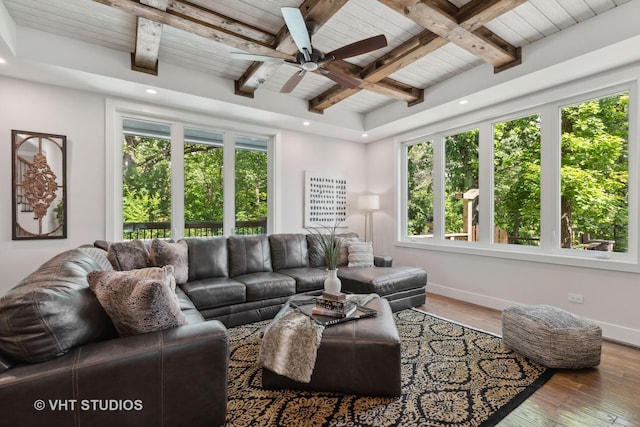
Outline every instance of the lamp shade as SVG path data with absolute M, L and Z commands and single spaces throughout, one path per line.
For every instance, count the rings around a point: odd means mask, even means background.
M 380 199 L 379 195 L 374 194 L 372 195 L 367 195 L 359 196 L 358 201 L 358 208 L 364 210 L 376 210 L 380 209 Z

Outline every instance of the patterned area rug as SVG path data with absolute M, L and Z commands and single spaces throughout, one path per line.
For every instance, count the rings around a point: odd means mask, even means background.
M 504 347 L 499 337 L 429 315 L 420 311 L 408 309 L 395 313 L 396 324 L 402 340 L 402 396 L 398 398 L 367 397 L 321 392 L 306 392 L 286 390 L 266 390 L 261 387 L 261 368 L 256 364 L 262 333 L 268 321 L 229 329 L 230 341 L 229 391 L 227 426 L 389 426 L 486 427 L 495 425 L 549 379 L 554 372 Z

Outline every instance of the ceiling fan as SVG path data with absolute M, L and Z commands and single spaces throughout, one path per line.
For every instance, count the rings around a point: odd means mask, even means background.
M 363 54 L 387 46 L 387 40 L 383 34 L 355 42 L 332 51 L 325 54 L 312 46 L 311 41 L 311 36 L 317 29 L 317 24 L 313 21 L 305 21 L 299 9 L 294 7 L 282 7 L 281 11 L 286 25 L 292 38 L 298 49 L 295 61 L 276 57 L 232 52 L 231 56 L 235 58 L 263 62 L 283 62 L 301 68 L 283 86 L 280 92 L 289 93 L 297 86 L 307 72 L 317 71 L 342 86 L 348 88 L 355 88 L 360 84 L 359 80 L 345 73 L 324 68 L 327 63 L 333 60 L 339 60 Z

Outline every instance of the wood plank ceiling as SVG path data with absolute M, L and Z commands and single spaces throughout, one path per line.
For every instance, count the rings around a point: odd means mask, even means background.
M 347 74 L 357 79 L 359 86 L 351 89 L 335 84 L 320 74 L 308 75 L 291 96 L 301 96 L 308 100 L 309 110 L 320 113 L 339 103 L 348 103 L 359 96 L 361 103 L 351 102 L 352 108 L 364 112 L 391 101 L 400 101 L 412 105 L 423 101 L 425 88 L 460 72 L 483 63 L 490 63 L 496 73 L 521 64 L 521 47 L 629 0 L 313 0 L 234 0 L 210 1 L 196 0 L 93 0 L 105 14 L 116 13 L 111 19 L 124 21 L 123 28 L 133 24 L 134 33 L 123 45 L 132 46 L 131 65 L 133 70 L 153 74 L 162 72 L 158 64 L 164 60 L 163 52 L 184 50 L 182 61 L 185 67 L 200 66 L 211 70 L 212 66 L 203 65 L 213 42 L 219 52 L 208 61 L 224 61 L 229 69 L 217 72 L 224 77 L 232 75 L 236 95 L 250 97 L 262 87 L 277 91 L 295 70 L 289 66 L 266 62 L 250 62 L 231 59 L 228 52 L 242 52 L 294 60 L 297 49 L 280 14 L 280 7 L 299 7 L 304 18 L 315 21 L 319 29 L 312 37 L 314 46 L 325 52 L 377 34 L 385 34 L 389 42 L 388 47 L 352 58 L 331 61 L 325 67 L 330 70 Z M 78 13 L 78 3 L 87 3 L 91 0 L 3 0 L 17 22 L 42 28 L 45 16 L 56 8 L 71 8 L 69 14 Z M 101 42 L 122 49 L 123 40 Z M 59 17 L 51 26 L 60 21 L 60 28 L 44 28 L 62 34 L 62 21 Z M 90 28 L 90 12 L 80 18 Z M 54 2 L 46 8 L 42 3 Z

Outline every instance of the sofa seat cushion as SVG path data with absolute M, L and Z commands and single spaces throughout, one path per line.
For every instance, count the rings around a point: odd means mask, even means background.
M 198 310 L 202 310 L 246 302 L 246 288 L 244 284 L 236 280 L 225 277 L 215 277 L 211 278 L 191 281 L 181 286 L 182 290 L 186 293 Z
M 245 284 L 246 288 L 246 302 L 265 300 L 272 298 L 290 296 L 296 294 L 296 283 L 294 278 L 286 275 L 274 272 L 262 272 L 236 276 L 235 279 Z
M 279 270 L 278 273 L 284 274 L 293 277 L 296 282 L 296 293 L 301 293 L 323 289 L 324 285 L 324 281 L 327 277 L 327 273 L 325 269 L 321 268 L 303 267 L 305 268 L 294 268 Z
M 423 287 L 426 285 L 427 276 L 425 271 L 416 267 L 400 266 L 395 267 L 342 267 L 338 269 L 338 276 L 342 283 L 342 290 L 346 292 L 359 293 L 374 293 L 383 296 L 400 291 Z
M 14 360 L 30 363 L 42 362 L 53 359 L 67 352 L 74 347 L 116 337 L 117 334 L 109 317 L 89 287 L 87 280 L 87 272 L 101 269 L 100 264 L 104 264 L 104 259 L 97 261 L 87 253 L 79 249 L 73 249 L 61 253 L 46 262 L 12 289 L 0 299 L 0 353 Z M 106 251 L 101 256 L 106 258 Z

